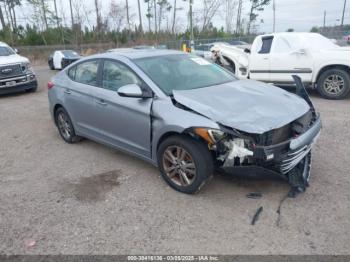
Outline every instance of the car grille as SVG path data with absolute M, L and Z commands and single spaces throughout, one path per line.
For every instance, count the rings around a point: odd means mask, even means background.
M 280 165 L 280 170 L 282 174 L 285 174 L 289 172 L 295 167 L 296 167 L 301 160 L 310 152 L 312 145 L 310 144 L 311 145 L 306 145 L 300 149 L 289 152 L 286 156 L 282 161 Z
M 16 64 L 12 65 L 2 66 L 0 68 L 0 79 L 2 79 L 14 77 L 18 76 L 23 75 L 23 72 L 20 64 Z

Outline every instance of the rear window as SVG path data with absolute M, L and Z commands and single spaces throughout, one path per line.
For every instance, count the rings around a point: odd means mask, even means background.
M 95 86 L 97 86 L 97 78 L 98 74 L 99 60 L 88 60 L 90 61 L 83 62 L 73 67 L 68 70 L 68 77 L 74 81 L 85 84 Z

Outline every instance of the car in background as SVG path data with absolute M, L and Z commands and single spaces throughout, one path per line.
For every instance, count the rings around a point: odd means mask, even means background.
M 53 70 L 59 70 L 63 69 L 70 64 L 80 59 L 81 57 L 76 51 L 72 50 L 57 50 L 49 56 L 48 63 L 50 69 Z
M 240 49 L 235 46 L 225 45 L 215 45 L 212 49 L 212 59 L 221 65 L 235 73 L 238 78 L 243 79 L 251 79 L 274 84 L 278 86 L 289 86 L 294 85 L 292 75 L 297 75 L 301 77 L 304 84 L 309 87 L 317 90 L 322 97 L 329 99 L 343 99 L 350 95 L 350 55 L 348 47 L 341 47 L 329 39 L 319 34 L 315 33 L 283 32 L 257 36 L 254 41 L 250 49 Z
M 207 43 L 195 45 L 194 50 L 191 52 L 194 54 L 201 57 L 209 60 L 212 57 L 211 50 L 212 47 L 217 44 L 229 44 L 225 42 L 214 42 L 212 43 Z
M 292 187 L 294 193 L 305 191 L 309 181 L 311 162 L 311 150 L 321 129 L 321 121 L 300 80 L 297 83 L 297 95 L 265 83 L 249 80 L 239 80 L 230 72 L 198 56 L 178 51 L 156 50 L 132 50 L 121 54 L 113 52 L 90 56 L 70 66 L 53 77 L 48 84 L 48 94 L 50 112 L 60 135 L 65 142 L 70 143 L 78 142 L 82 136 L 134 155 L 159 167 L 162 177 L 172 188 L 185 193 L 197 193 L 213 175 L 215 169 L 220 169 L 229 173 L 238 172 L 263 175 L 274 174 L 287 181 Z
M 0 42 L 0 94 L 5 94 L 17 92 L 21 91 L 25 91 L 36 92 L 38 84 L 34 71 L 30 65 L 29 59 L 19 55 L 16 50 L 7 45 L 6 43 Z

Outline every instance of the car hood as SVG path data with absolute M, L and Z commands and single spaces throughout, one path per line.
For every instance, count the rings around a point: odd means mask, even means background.
M 16 54 L 13 55 L 7 56 L 0 56 L 0 65 L 5 65 L 19 63 L 26 63 L 30 61 L 26 58 Z
M 256 81 L 250 80 L 241 80 L 233 82 L 202 88 L 190 90 L 173 91 L 174 98 L 177 102 L 198 113 L 205 116 L 218 123 L 238 130 L 253 134 L 262 134 L 268 131 L 279 128 L 299 118 L 310 110 L 309 106 L 303 99 L 298 96 L 271 85 Z

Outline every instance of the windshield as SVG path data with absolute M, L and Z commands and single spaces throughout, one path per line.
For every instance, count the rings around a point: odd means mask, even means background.
M 72 50 L 65 50 L 61 51 L 65 57 L 71 57 L 76 58 L 74 57 L 79 57 L 79 54 L 76 52 Z
M 167 95 L 171 95 L 173 90 L 190 90 L 235 81 L 236 79 L 233 75 L 215 64 L 213 64 L 202 58 L 196 56 L 184 54 L 178 54 L 174 55 L 170 55 L 137 59 L 134 60 L 135 64 L 139 66 Z
M 0 56 L 7 56 L 15 54 L 14 50 L 9 47 L 4 46 L 0 46 Z

